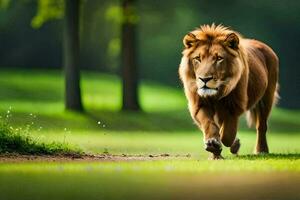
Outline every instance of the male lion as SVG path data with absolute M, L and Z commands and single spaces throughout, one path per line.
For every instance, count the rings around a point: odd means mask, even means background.
M 268 147 L 266 138 L 267 124 L 267 120 L 273 105 L 277 98 L 277 91 L 279 67 L 279 61 L 276 55 L 270 47 L 263 43 L 256 40 L 243 38 L 240 34 L 221 25 L 212 24 L 211 26 L 205 25 L 189 33 L 183 38 L 184 48 L 179 70 L 179 74 L 184 86 L 184 90 L 188 101 L 188 105 L 191 116 L 197 125 L 204 134 L 205 149 L 213 154 L 213 159 L 217 159 L 221 158 L 222 142 L 226 147 L 230 147 L 230 153 L 237 154 L 240 147 L 240 141 L 236 136 L 239 116 L 247 111 L 247 120 L 249 124 L 255 123 L 257 131 L 257 137 L 255 153 L 268 153 Z

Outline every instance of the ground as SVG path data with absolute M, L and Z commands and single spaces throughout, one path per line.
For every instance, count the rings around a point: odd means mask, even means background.
M 139 113 L 120 113 L 121 91 L 120 80 L 115 76 L 90 72 L 83 72 L 82 87 L 84 104 L 87 111 L 83 113 L 64 112 L 63 103 L 63 75 L 60 71 L 7 69 L 0 72 L 0 110 L 3 118 L 7 118 L 13 129 L 30 126 L 29 134 L 39 141 L 48 142 L 57 141 L 75 145 L 90 154 L 95 154 L 97 158 L 63 158 L 19 156 L 15 155 L 0 157 L 0 199 L 157 199 L 161 198 L 172 199 L 300 199 L 300 193 L 297 187 L 300 183 L 300 112 L 276 108 L 272 113 L 268 138 L 271 155 L 252 156 L 255 142 L 255 131 L 247 128 L 244 118 L 240 120 L 239 135 L 242 145 L 239 157 L 232 156 L 226 148 L 223 154 L 226 160 L 216 161 L 207 161 L 208 155 L 203 149 L 202 135 L 192 122 L 187 111 L 186 103 L 180 84 L 175 88 L 142 80 L 140 99 L 144 111 Z

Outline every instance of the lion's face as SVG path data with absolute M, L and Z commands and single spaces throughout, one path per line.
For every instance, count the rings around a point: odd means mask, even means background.
M 224 35 L 219 35 L 215 36 L 207 35 L 204 37 L 202 32 L 195 32 L 194 34 L 190 34 L 186 36 L 184 40 L 186 47 L 190 50 L 188 55 L 190 68 L 194 76 L 195 81 L 197 88 L 197 92 L 201 97 L 216 96 L 220 97 L 225 96 L 234 88 L 238 81 L 241 75 L 242 70 L 241 66 L 239 62 L 241 62 L 238 56 L 238 44 L 239 40 L 237 35 L 233 33 L 229 33 Z
M 208 45 L 202 45 L 197 48 L 190 56 L 192 67 L 193 72 L 194 70 L 195 77 L 198 90 L 197 91 L 200 96 L 213 96 L 217 94 L 221 88 L 225 85 L 228 80 L 227 78 L 230 78 L 228 72 L 231 71 L 231 65 L 227 62 L 229 62 L 231 56 L 227 54 L 221 45 L 214 45 L 209 48 Z

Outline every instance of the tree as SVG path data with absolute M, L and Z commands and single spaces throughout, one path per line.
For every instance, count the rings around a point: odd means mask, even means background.
M 135 0 L 122 0 L 122 14 L 121 37 L 121 71 L 123 84 L 122 89 L 123 94 L 122 109 L 125 110 L 130 110 L 135 111 L 140 110 L 140 107 L 138 99 L 138 74 L 137 59 L 136 61 L 137 55 L 137 40 L 136 25 L 137 23 L 135 9 Z
M 65 108 L 69 110 L 82 111 L 83 109 L 81 98 L 80 82 L 79 63 L 79 22 L 80 0 L 65 0 L 64 37 L 63 44 L 64 42 L 64 57 L 63 55 L 64 60 L 65 80 Z
M 63 62 L 65 74 L 65 107 L 67 110 L 82 111 L 83 107 L 81 97 L 80 82 L 80 78 L 79 67 L 80 63 L 79 56 L 80 58 L 79 49 L 79 29 L 80 7 L 80 0 L 38 0 L 38 8 L 36 16 L 32 19 L 31 24 L 33 28 L 40 28 L 45 22 L 56 19 L 60 19 L 64 18 L 64 22 L 63 49 L 64 47 L 63 56 Z

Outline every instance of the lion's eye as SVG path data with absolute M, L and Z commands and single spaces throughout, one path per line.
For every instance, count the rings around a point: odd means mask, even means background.
M 196 60 L 200 62 L 201 62 L 201 60 L 200 56 L 198 56 L 194 58 Z
M 217 56 L 216 60 L 219 61 L 223 60 L 224 58 L 220 56 Z

